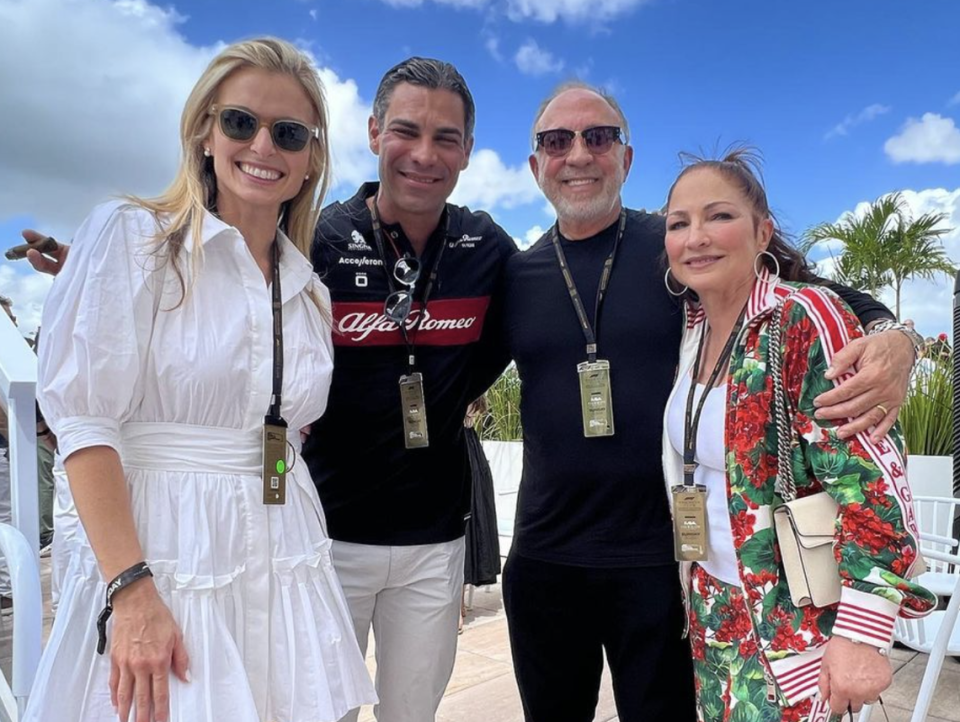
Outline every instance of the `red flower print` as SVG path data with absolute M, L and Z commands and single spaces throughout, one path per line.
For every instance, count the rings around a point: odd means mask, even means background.
M 892 539 L 896 538 L 896 532 L 891 524 L 880 519 L 872 509 L 866 508 L 857 502 L 848 506 L 843 514 L 842 529 L 842 536 L 846 540 L 855 542 L 859 546 L 866 548 L 869 554 L 876 555 L 885 549 Z
M 755 514 L 751 513 L 747 510 L 740 510 L 735 517 L 731 517 L 731 525 L 734 538 L 735 547 L 738 548 L 754 533 Z
M 876 480 L 867 484 L 864 490 L 865 502 L 867 506 L 889 508 L 894 504 L 887 494 L 889 490 L 885 479 L 881 477 Z

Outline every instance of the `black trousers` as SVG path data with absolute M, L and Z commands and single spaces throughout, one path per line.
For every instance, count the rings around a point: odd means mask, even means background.
M 691 650 L 687 639 L 683 639 L 684 613 L 676 564 L 639 568 L 598 569 L 541 562 L 510 553 L 503 574 L 503 594 L 516 677 L 527 722 L 592 722 L 598 699 L 604 651 L 607 655 L 620 722 L 696 722 Z

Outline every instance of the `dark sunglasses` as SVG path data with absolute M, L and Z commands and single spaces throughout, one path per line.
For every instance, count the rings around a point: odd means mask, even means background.
M 222 107 L 212 106 L 210 113 L 218 116 L 219 127 L 224 136 L 235 141 L 243 142 L 252 140 L 261 127 L 269 128 L 273 143 L 279 149 L 290 152 L 301 152 L 307 145 L 311 137 L 319 139 L 319 129 L 294 120 L 284 119 L 266 123 L 249 111 L 242 108 L 227 106 Z
M 622 142 L 622 132 L 620 128 L 615 126 L 594 126 L 581 131 L 575 131 L 567 129 L 554 129 L 538 132 L 536 136 L 536 144 L 538 148 L 542 148 L 547 155 L 554 157 L 564 156 L 572 149 L 575 139 L 578 135 L 583 138 L 586 149 L 593 155 L 601 155 L 609 152 L 615 142 Z
M 413 257 L 403 256 L 398 259 L 393 270 L 393 276 L 399 282 L 409 288 L 396 291 L 388 296 L 384 304 L 384 316 L 398 325 L 402 325 L 411 314 L 413 299 L 413 288 L 419 278 L 421 271 L 420 259 Z

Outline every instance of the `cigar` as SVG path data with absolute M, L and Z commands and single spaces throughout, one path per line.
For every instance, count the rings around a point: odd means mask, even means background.
M 41 253 L 54 253 L 59 247 L 59 243 L 52 237 L 46 237 L 36 243 L 26 243 L 12 247 L 5 252 L 6 259 L 11 260 L 19 260 L 25 258 L 28 250 L 33 249 Z

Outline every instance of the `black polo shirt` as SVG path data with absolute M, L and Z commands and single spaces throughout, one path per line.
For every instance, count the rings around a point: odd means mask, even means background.
M 314 427 L 303 451 L 326 512 L 330 536 L 337 540 L 366 544 L 407 545 L 445 542 L 464 535 L 464 515 L 469 507 L 469 469 L 461 424 L 468 404 L 487 389 L 505 367 L 508 359 L 501 337 L 499 288 L 507 259 L 517 251 L 514 242 L 487 214 L 449 204 L 421 259 L 423 270 L 414 290 L 415 305 L 407 326 L 416 345 L 417 368 L 423 375 L 430 444 L 428 448 L 405 450 L 398 380 L 407 370 L 407 350 L 398 326 L 383 316 L 384 299 L 390 292 L 386 272 L 391 272 L 398 253 L 414 253 L 400 226 L 385 224 L 386 266 L 374 239 L 370 213 L 364 201 L 376 192 L 379 184 L 367 183 L 348 202 L 329 205 L 320 216 L 312 255 L 315 268 L 331 292 L 333 307 L 334 370 L 327 411 Z M 444 246 L 436 280 L 425 310 L 419 302 L 440 247 Z

